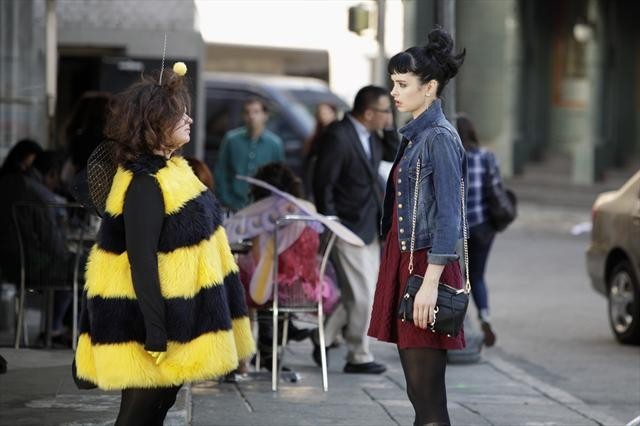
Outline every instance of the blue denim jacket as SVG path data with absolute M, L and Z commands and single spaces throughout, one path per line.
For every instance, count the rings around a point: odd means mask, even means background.
M 419 157 L 421 162 L 419 182 L 414 251 L 430 247 L 428 258 L 429 263 L 442 265 L 458 259 L 455 248 L 458 241 L 463 235 L 463 229 L 461 191 L 461 178 L 464 177 L 466 193 L 467 171 L 467 164 L 465 152 L 456 129 L 447 120 L 442 112 L 441 101 L 437 98 L 427 110 L 399 130 L 404 138 L 395 159 L 391 175 L 387 182 L 381 222 L 381 234 L 385 237 L 390 228 L 392 219 L 392 208 L 397 209 L 398 221 L 398 235 L 401 251 L 406 252 L 410 250 L 411 229 L 416 175 L 416 167 Z M 398 168 L 397 181 L 392 183 L 394 168 Z

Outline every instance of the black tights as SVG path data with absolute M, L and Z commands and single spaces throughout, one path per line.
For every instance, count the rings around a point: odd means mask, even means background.
M 142 426 L 162 426 L 167 413 L 175 402 L 180 386 L 175 387 L 142 389 L 138 388 L 123 389 L 119 413 L 116 421 L 115 426 L 127 426 L 131 425 Z
M 415 412 L 414 426 L 432 425 L 449 425 L 450 423 L 447 407 L 445 380 L 445 373 L 447 357 L 447 351 L 443 350 L 427 348 L 409 348 L 407 349 L 399 349 L 400 358 L 407 385 L 407 393 Z

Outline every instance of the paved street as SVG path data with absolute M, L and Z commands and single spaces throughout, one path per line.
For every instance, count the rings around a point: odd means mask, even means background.
M 522 220 L 497 239 L 489 263 L 488 278 L 496 331 L 499 335 L 499 344 L 495 354 L 512 363 L 544 382 L 567 391 L 595 408 L 628 421 L 640 414 L 640 347 L 619 345 L 614 339 L 608 325 L 606 298 L 593 291 L 586 272 L 584 254 L 589 242 L 589 235 L 572 236 L 569 232 L 574 222 L 589 220 L 589 212 L 543 207 L 525 209 Z
M 522 204 L 520 220 L 496 241 L 488 272 L 493 319 L 498 338 L 498 347 L 483 350 L 482 362 L 465 365 L 449 365 L 447 372 L 449 404 L 453 425 L 623 425 L 640 414 L 640 348 L 621 346 L 615 342 L 608 328 L 605 299 L 591 289 L 584 269 L 584 254 L 589 234 L 573 236 L 569 232 L 574 224 L 589 220 L 589 211 L 563 209 Z M 341 371 L 344 361 L 344 348 L 332 349 L 328 393 L 322 393 L 320 371 L 312 365 L 309 342 L 291 344 L 285 363 L 301 375 L 298 383 L 282 382 L 279 393 L 271 393 L 268 373 L 252 374 L 235 383 L 205 382 L 183 391 L 166 424 L 223 425 L 411 425 L 412 413 L 404 391 L 404 381 L 395 349 L 392 345 L 377 343 L 373 346 L 379 360 L 388 364 L 390 370 L 382 376 L 345 375 Z M 70 351 L 13 350 L 1 348 L 0 353 L 9 359 L 9 373 L 0 376 L 0 425 L 112 425 L 117 411 L 118 397 L 116 393 L 77 391 L 69 375 Z

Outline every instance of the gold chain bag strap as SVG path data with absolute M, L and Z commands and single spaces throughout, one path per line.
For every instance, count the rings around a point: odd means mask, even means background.
M 439 283 L 437 300 L 434 312 L 434 321 L 428 325 L 431 331 L 450 336 L 457 336 L 461 330 L 468 305 L 471 288 L 468 269 L 468 258 L 466 208 L 464 196 L 464 181 L 461 177 L 460 193 L 463 221 L 463 237 L 464 259 L 466 283 L 464 289 L 457 289 L 445 283 Z M 412 227 L 410 245 L 409 276 L 399 308 L 398 315 L 402 321 L 413 321 L 413 308 L 415 296 L 422 285 L 423 277 L 417 274 L 413 274 L 413 258 L 415 243 L 415 233 L 421 162 L 418 158 L 416 169 L 416 179 L 414 191 L 414 199 L 412 217 Z

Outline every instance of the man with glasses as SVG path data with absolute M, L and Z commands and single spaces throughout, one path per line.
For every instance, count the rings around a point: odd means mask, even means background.
M 390 98 L 384 88 L 376 86 L 366 86 L 359 90 L 355 97 L 353 110 L 340 121 L 332 123 L 321 138 L 313 182 L 315 202 L 319 212 L 326 215 L 334 215 L 365 242 L 365 247 L 354 247 L 342 241 L 336 241 L 333 259 L 342 291 L 342 301 L 325 323 L 326 345 L 331 347 L 341 330 L 348 347 L 347 363 L 344 368 L 344 373 L 380 374 L 387 370 L 384 364 L 376 363 L 370 351 L 367 333 L 380 259 L 379 226 L 383 193 L 378 174 L 378 170 L 381 160 L 393 161 L 398 145 L 398 138 L 395 131 L 385 131 L 382 139 L 379 134 L 392 123 Z M 313 336 L 314 347 L 313 358 L 320 366 L 320 349 L 317 336 Z

